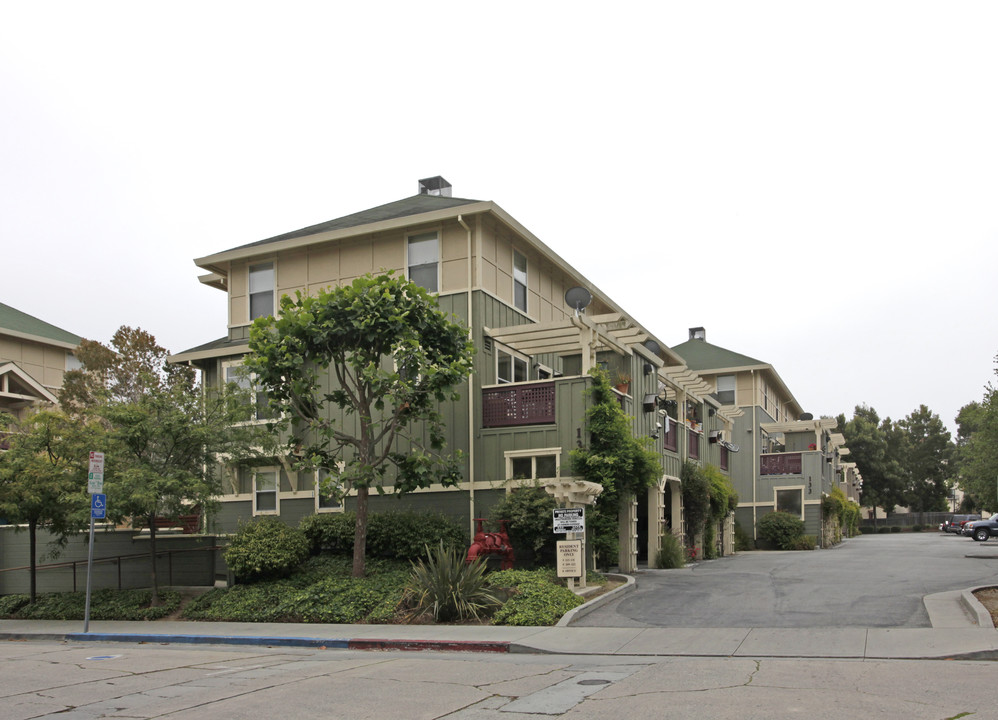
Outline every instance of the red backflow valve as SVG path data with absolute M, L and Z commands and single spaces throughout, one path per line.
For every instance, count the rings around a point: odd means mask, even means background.
M 514 555 L 512 546 L 506 530 L 506 521 L 500 521 L 500 532 L 487 532 L 483 531 L 484 518 L 475 518 L 476 532 L 465 561 L 468 565 L 481 557 L 495 555 L 501 558 L 500 568 L 504 570 L 513 569 Z

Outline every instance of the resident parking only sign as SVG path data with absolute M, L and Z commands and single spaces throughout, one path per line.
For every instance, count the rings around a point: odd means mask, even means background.
M 585 521 L 584 508 L 555 508 L 553 511 L 553 531 L 556 533 L 585 532 Z
M 88 491 L 90 494 L 103 493 L 104 469 L 104 462 L 105 458 L 103 452 L 90 451 L 89 456 L 88 481 Z

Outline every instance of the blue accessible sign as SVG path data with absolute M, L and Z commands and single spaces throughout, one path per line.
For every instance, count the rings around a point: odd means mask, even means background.
M 106 495 L 104 494 L 94 493 L 96 494 L 91 495 L 92 500 L 91 505 L 91 519 L 106 519 Z

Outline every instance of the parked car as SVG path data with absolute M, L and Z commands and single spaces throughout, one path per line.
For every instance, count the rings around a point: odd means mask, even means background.
M 989 519 L 972 521 L 967 522 L 964 526 L 963 534 L 973 537 L 975 541 L 982 542 L 986 541 L 989 537 L 998 536 L 998 513 L 994 513 Z
M 945 521 L 943 531 L 957 534 L 961 534 L 964 527 L 967 522 L 981 519 L 981 515 L 967 514 L 957 514 Z

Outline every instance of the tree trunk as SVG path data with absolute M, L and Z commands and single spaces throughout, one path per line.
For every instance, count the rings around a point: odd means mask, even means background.
M 369 487 L 361 487 L 357 489 L 356 503 L 356 515 L 354 549 L 353 555 L 352 578 L 362 578 L 365 574 L 365 565 Z
M 30 559 L 29 563 L 30 567 L 30 588 L 29 593 L 30 603 L 36 602 L 36 577 L 37 569 L 36 546 L 36 537 L 37 521 L 33 519 L 29 521 L 29 549 Z
M 151 607 L 159 606 L 158 585 L 156 567 L 157 562 L 156 549 L 156 519 L 155 512 L 149 516 L 150 545 L 151 565 Z

